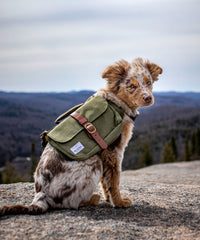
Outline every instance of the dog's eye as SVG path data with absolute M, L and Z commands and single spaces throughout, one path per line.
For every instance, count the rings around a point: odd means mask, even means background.
M 147 85 L 151 85 L 151 81 L 149 81 L 148 80 Z

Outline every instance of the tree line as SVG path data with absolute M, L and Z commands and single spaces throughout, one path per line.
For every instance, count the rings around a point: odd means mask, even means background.
M 200 158 L 200 128 L 196 130 L 195 130 L 190 134 L 191 133 L 186 134 L 184 141 L 184 152 L 180 152 L 178 151 L 175 137 L 172 134 L 170 139 L 164 146 L 162 152 L 162 156 L 161 163 L 168 163 L 180 161 L 187 161 L 196 160 Z M 154 161 L 153 157 L 150 150 L 150 145 L 151 144 L 147 143 L 144 148 L 143 152 L 141 156 L 141 167 L 143 167 L 153 165 Z
M 24 174 L 26 175 L 21 176 L 19 172 L 17 170 L 15 166 L 12 162 L 8 161 L 7 161 L 5 166 L 2 172 L 0 172 L 0 184 L 6 184 L 20 182 L 34 182 L 33 175 L 37 166 L 39 157 L 37 155 L 36 157 L 35 142 L 32 142 L 31 145 L 31 152 L 30 161 L 28 164 L 30 165 L 29 169 L 31 169 Z
M 175 136 L 171 135 L 170 139 L 165 143 L 162 152 L 161 163 L 168 163 L 180 161 L 187 161 L 196 160 L 200 159 L 200 127 L 191 133 L 189 132 L 185 135 L 184 142 L 184 152 L 179 152 L 177 145 L 177 141 Z M 0 174 L 0 183 L 4 184 L 9 183 L 20 182 L 28 182 L 26 181 L 33 182 L 33 174 L 38 164 L 39 158 L 36 154 L 35 148 L 35 144 L 34 142 L 31 143 L 30 170 L 22 178 L 12 162 L 7 161 L 3 171 Z M 152 165 L 154 164 L 154 160 L 153 156 L 151 152 L 151 145 L 149 141 L 148 143 L 144 144 L 143 150 L 140 158 L 140 162 L 139 166 L 140 168 Z

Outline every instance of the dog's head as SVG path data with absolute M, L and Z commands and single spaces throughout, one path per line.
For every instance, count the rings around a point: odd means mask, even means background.
M 152 94 L 152 86 L 154 82 L 158 80 L 158 75 L 162 73 L 162 68 L 155 64 L 148 61 L 149 60 L 144 61 L 142 58 L 138 58 L 131 63 L 131 64 L 124 60 L 122 60 L 106 68 L 102 74 L 102 78 L 107 79 L 107 88 L 128 105 L 131 109 L 135 109 L 139 107 L 144 107 L 152 105 L 154 102 L 154 98 Z

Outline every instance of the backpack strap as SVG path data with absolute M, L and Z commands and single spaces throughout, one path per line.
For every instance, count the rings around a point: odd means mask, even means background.
M 62 120 L 67 117 L 73 112 L 83 105 L 83 103 L 80 104 L 75 106 L 64 113 L 62 114 L 55 120 L 55 124 L 59 124 L 61 120 Z
M 91 136 L 93 138 L 102 149 L 106 149 L 108 146 L 106 142 L 102 139 L 95 127 L 92 123 L 88 122 L 88 120 L 78 113 L 77 112 L 73 112 L 70 116 L 77 120 L 79 124 L 83 126 L 87 131 L 90 137 Z

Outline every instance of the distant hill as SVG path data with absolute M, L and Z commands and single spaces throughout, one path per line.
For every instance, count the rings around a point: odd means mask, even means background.
M 155 98 L 155 102 L 154 107 L 162 105 L 173 105 L 190 106 L 200 106 L 200 101 L 199 103 L 200 97 L 200 93 L 190 92 L 182 92 L 184 93 L 178 92 L 157 92 L 155 93 L 154 94 Z
M 0 167 L 4 165 L 6 160 L 11 160 L 18 156 L 26 157 L 31 155 L 31 143 L 35 142 L 37 155 L 41 154 L 40 140 L 39 136 L 41 132 L 54 126 L 54 120 L 61 114 L 73 106 L 83 102 L 95 92 L 90 91 L 79 91 L 81 92 L 53 93 L 26 93 L 4 92 L 0 92 Z M 194 93 L 190 92 L 186 93 L 168 92 L 155 92 L 155 104 L 151 107 L 144 109 L 140 109 L 140 115 L 136 121 L 133 141 L 130 143 L 125 155 L 124 168 L 137 168 L 143 149 L 144 142 L 149 142 L 156 163 L 160 161 L 163 146 L 170 137 L 172 133 L 176 136 L 180 151 L 182 151 L 185 134 L 200 127 L 200 93 Z
M 85 101 L 88 97 L 92 95 L 94 92 L 90 91 L 80 91 L 78 92 L 56 93 L 26 93 L 4 92 L 0 92 L 0 108 L 4 106 L 5 107 L 7 107 L 14 104 L 16 106 L 20 107 L 24 107 L 24 106 L 29 108 L 39 110 L 56 114 L 59 114 L 71 107 L 75 105 Z
M 83 102 L 95 92 L 87 91 L 79 91 L 81 92 L 58 93 L 26 93 L 4 92 L 0 92 L 0 167 L 4 165 L 7 159 L 10 161 L 19 155 L 25 157 L 30 156 L 31 152 L 31 143 L 34 142 L 36 143 L 36 153 L 38 156 L 41 152 L 40 139 L 40 133 L 46 130 L 50 129 L 54 126 L 54 122 L 58 115 L 64 112 L 73 106 Z

